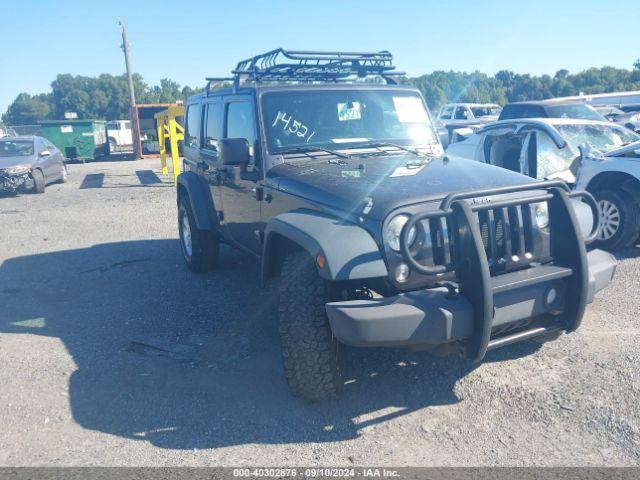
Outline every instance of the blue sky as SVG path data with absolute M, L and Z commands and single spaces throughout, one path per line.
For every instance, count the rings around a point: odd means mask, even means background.
M 609 65 L 629 68 L 640 55 L 640 9 L 636 0 L 539 0 L 528 2 L 494 0 L 476 1 L 377 1 L 322 0 L 316 1 L 245 0 L 241 2 L 188 0 L 184 1 L 111 0 L 100 2 L 85 0 L 3 0 L 0 33 L 5 59 L 0 64 L 0 114 L 19 92 L 37 93 L 49 91 L 50 83 L 58 73 L 93 75 L 102 73 L 121 74 L 124 70 L 117 19 L 123 17 L 129 29 L 134 70 L 152 84 L 165 76 L 182 84 L 203 85 L 205 76 L 226 75 L 239 59 L 280 46 L 293 49 L 391 50 L 401 71 L 416 75 L 441 69 L 467 71 L 478 70 L 491 74 L 503 68 L 521 73 L 552 74 L 560 68 L 578 71 L 588 67 Z

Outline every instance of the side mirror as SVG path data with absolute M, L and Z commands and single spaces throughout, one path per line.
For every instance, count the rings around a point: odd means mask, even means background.
M 248 164 L 250 159 L 249 148 L 249 144 L 247 140 L 243 138 L 233 138 L 229 139 L 220 139 L 218 142 L 218 157 L 223 165 L 244 165 Z
M 51 155 L 51 152 L 48 150 L 43 150 L 39 153 L 40 157 L 47 157 Z

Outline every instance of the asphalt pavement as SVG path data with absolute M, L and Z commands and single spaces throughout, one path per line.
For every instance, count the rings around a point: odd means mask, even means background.
M 147 465 L 382 466 L 471 465 L 528 466 L 551 465 L 638 465 L 640 461 L 640 247 L 621 252 L 615 281 L 589 306 L 580 331 L 541 346 L 531 341 L 491 352 L 480 366 L 454 357 L 440 358 L 425 352 L 377 349 L 348 349 L 345 392 L 338 400 L 309 405 L 290 396 L 282 371 L 275 311 L 276 285 L 261 286 L 259 266 L 238 252 L 223 246 L 219 269 L 204 275 L 191 274 L 182 263 L 177 236 L 175 192 L 171 179 L 159 173 L 159 159 L 117 160 L 69 165 L 69 182 L 48 186 L 45 194 L 0 198 L 0 465 Z

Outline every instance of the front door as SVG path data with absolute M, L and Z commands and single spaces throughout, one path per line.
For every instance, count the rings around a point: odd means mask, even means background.
M 49 183 L 58 177 L 59 173 L 55 168 L 55 162 L 56 162 L 53 149 L 47 148 L 44 141 L 40 139 L 36 139 L 34 144 L 36 156 L 36 164 L 42 171 L 45 179 L 45 183 Z M 49 155 L 42 155 L 42 152 L 49 152 Z
M 237 245 L 257 255 L 261 253 L 261 238 L 263 227 L 260 216 L 260 203 L 259 199 L 260 187 L 263 176 L 263 168 L 261 162 L 261 157 L 257 148 L 257 137 L 255 104 L 251 96 L 241 96 L 235 95 L 224 99 L 224 138 L 243 138 L 248 141 L 250 148 L 250 161 L 248 165 L 236 166 L 230 165 L 224 166 L 220 176 L 223 199 L 223 210 L 224 224 L 228 234 Z

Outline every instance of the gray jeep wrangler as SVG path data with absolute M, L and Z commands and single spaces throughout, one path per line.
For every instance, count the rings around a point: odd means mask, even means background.
M 263 279 L 279 278 L 279 325 L 285 376 L 294 395 L 316 401 L 336 394 L 342 386 L 341 345 L 425 348 L 457 353 L 480 362 L 488 350 L 531 338 L 550 339 L 578 329 L 587 303 L 613 278 L 616 262 L 609 253 L 584 248 L 597 234 L 599 210 L 590 194 L 570 191 L 562 181 L 540 182 L 514 172 L 478 162 L 446 158 L 419 90 L 398 84 L 390 53 L 295 52 L 280 49 L 240 62 L 229 79 L 209 79 L 206 91 L 187 100 L 184 172 L 177 178 L 178 223 L 183 256 L 190 270 L 201 273 L 215 268 L 223 241 L 261 262 Z M 229 88 L 214 89 L 221 80 L 233 83 Z

